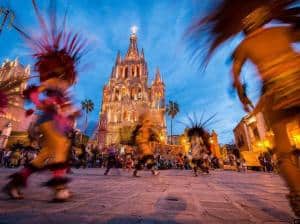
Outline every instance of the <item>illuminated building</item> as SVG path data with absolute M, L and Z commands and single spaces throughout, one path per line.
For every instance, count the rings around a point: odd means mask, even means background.
M 246 161 L 248 166 L 260 166 L 258 158 L 260 154 L 269 150 L 273 149 L 273 134 L 271 130 L 267 126 L 263 114 L 260 112 L 254 115 L 249 115 L 245 116 L 235 128 L 234 130 L 235 142 L 239 150 Z
M 26 117 L 25 114 L 24 104 L 24 100 L 21 95 L 26 87 L 26 81 L 19 86 L 14 89 L 14 96 L 9 103 L 8 107 L 0 114 L 0 129 L 1 133 L 0 138 L 0 148 L 5 148 L 8 141 L 12 141 L 24 138 L 23 135 L 27 136 L 27 134 L 24 134 L 35 117 L 35 116 Z M 11 61 L 7 60 L 1 65 L 0 70 L 0 82 L 9 79 L 13 79 L 17 77 L 27 79 L 30 75 L 30 67 L 29 65 L 25 67 L 19 63 L 17 59 Z M 23 137 L 19 137 L 21 138 L 15 136 L 16 132 Z
M 211 148 L 212 154 L 218 158 L 221 158 L 220 146 L 218 140 L 218 136 L 217 134 L 213 129 L 212 132 L 210 136 L 209 142 L 211 146 Z
M 137 42 L 136 27 L 133 27 L 127 52 L 123 59 L 118 51 L 115 63 L 112 69 L 112 73 L 108 82 L 103 88 L 102 102 L 100 116 L 97 130 L 95 135 L 97 139 L 99 148 L 112 144 L 125 143 L 130 139 L 132 132 L 138 121 L 140 114 L 146 111 L 149 112 L 156 117 L 156 125 L 159 131 L 161 129 L 160 137 L 163 142 L 166 142 L 165 99 L 165 86 L 158 68 L 156 71 L 155 77 L 150 87 L 148 84 L 148 70 L 143 49 L 139 53 Z
M 268 127 L 267 126 L 262 113 L 259 113 L 255 115 L 249 115 L 245 116 L 235 128 L 234 131 L 235 141 L 240 151 L 245 151 L 260 152 L 265 151 L 269 148 L 270 150 L 272 147 L 272 143 L 270 140 L 272 134 Z
M 31 118 L 25 118 L 24 100 L 22 97 L 23 90 L 26 88 L 26 82 L 25 82 L 15 89 L 16 95 L 5 110 L 4 113 L 0 113 L 0 130 L 7 126 L 8 123 L 11 123 L 12 127 L 12 131 L 26 131 L 31 121 Z M 0 82 L 6 80 L 10 78 L 19 77 L 24 77 L 24 79 L 28 78 L 30 74 L 30 67 L 29 65 L 25 67 L 19 63 L 17 59 L 12 61 L 6 60 L 0 68 Z
M 300 125 L 299 121 L 296 120 L 291 122 L 287 125 L 287 130 L 289 138 L 293 147 L 298 149 L 299 151 L 300 149 Z
M 256 157 L 260 154 L 274 148 L 274 135 L 271 129 L 267 125 L 265 121 L 262 113 L 258 113 L 255 115 L 248 115 L 243 118 L 234 130 L 235 141 L 241 153 L 250 157 L 255 155 Z M 290 143 L 294 149 L 300 149 L 300 126 L 299 121 L 295 120 L 287 124 L 286 130 L 289 137 Z

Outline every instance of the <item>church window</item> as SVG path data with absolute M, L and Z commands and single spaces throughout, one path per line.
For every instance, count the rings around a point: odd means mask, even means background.
M 140 87 L 138 89 L 138 99 L 142 99 L 142 91 Z
M 128 72 L 129 74 L 128 67 L 126 67 L 125 70 L 124 78 L 127 79 L 128 77 Z
M 122 91 L 122 98 L 126 97 L 126 90 L 123 86 Z
M 131 69 L 132 73 L 132 77 L 135 77 L 135 66 L 132 66 L 132 71 Z
M 132 116 L 129 112 L 128 117 L 128 121 L 131 121 L 132 117 Z
M 115 101 L 119 100 L 119 90 L 117 88 L 115 91 Z
M 139 65 L 138 67 L 137 65 L 137 77 L 140 77 Z
M 123 68 L 121 67 L 119 67 L 119 77 L 122 77 L 123 72 Z
M 131 89 L 130 92 L 130 99 L 133 100 L 134 98 L 134 89 Z

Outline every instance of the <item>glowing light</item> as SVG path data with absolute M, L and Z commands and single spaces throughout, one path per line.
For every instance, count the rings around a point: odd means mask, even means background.
M 138 27 L 135 25 L 134 24 L 131 28 L 131 34 L 136 34 L 138 30 Z

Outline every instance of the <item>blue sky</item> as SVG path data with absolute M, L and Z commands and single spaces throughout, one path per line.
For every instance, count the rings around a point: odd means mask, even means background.
M 205 72 L 199 71 L 197 65 L 190 63 L 187 40 L 183 38 L 186 28 L 201 11 L 205 11 L 205 3 L 212 0 L 203 0 L 203 5 L 198 8 L 193 0 L 132 0 L 128 1 L 116 0 L 57 0 L 58 14 L 62 15 L 65 9 L 68 8 L 67 27 L 81 34 L 89 41 L 90 51 L 85 57 L 83 63 L 87 66 L 82 66 L 78 82 L 73 93 L 77 103 L 86 98 L 93 99 L 96 108 L 90 115 L 89 131 L 91 132 L 97 121 L 101 103 L 103 85 L 108 81 L 118 49 L 124 56 L 129 43 L 130 27 L 134 25 L 138 26 L 138 43 L 139 49 L 144 48 L 146 59 L 148 63 L 149 77 L 153 78 L 155 70 L 159 67 L 166 86 L 166 100 L 173 100 L 179 103 L 180 112 L 175 119 L 175 134 L 181 133 L 185 126 L 180 122 L 185 122 L 187 115 L 195 114 L 199 117 L 204 112 L 206 118 L 217 112 L 215 122 L 208 128 L 216 130 L 222 143 L 232 142 L 233 136 L 232 130 L 245 114 L 235 94 L 230 91 L 231 86 L 229 57 L 241 38 L 238 37 L 219 49 L 212 59 Z M 23 64 L 32 63 L 30 53 L 24 41 L 18 33 L 11 29 L 5 29 L 0 36 L 0 61 L 17 58 Z M 37 21 L 30 0 L 15 1 L 1 0 L 1 4 L 8 5 L 15 11 L 16 17 L 15 23 L 25 28 L 28 32 L 37 33 L 38 29 Z M 253 79 L 256 70 L 248 63 L 243 71 L 244 77 L 249 87 L 250 97 L 255 101 L 259 94 L 257 79 Z M 40 9 L 45 12 L 49 2 L 48 0 L 37 0 Z

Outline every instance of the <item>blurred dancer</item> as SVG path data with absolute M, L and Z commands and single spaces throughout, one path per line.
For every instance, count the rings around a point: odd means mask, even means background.
M 124 165 L 124 169 L 127 169 L 128 172 L 130 172 L 134 165 L 133 155 L 132 151 L 133 151 L 131 146 L 126 146 L 125 149 L 125 156 Z
M 200 144 L 196 142 L 191 144 L 191 158 L 192 156 L 191 165 L 195 176 L 198 176 L 197 172 L 198 168 L 200 168 L 202 164 L 201 157 L 201 151 Z
M 109 172 L 111 168 L 115 167 L 116 169 L 117 167 L 117 157 L 116 159 L 117 155 L 116 150 L 116 145 L 111 145 L 108 150 L 107 167 L 105 172 L 104 175 L 108 175 Z
M 256 65 L 259 75 L 262 81 L 262 94 L 259 102 L 254 111 L 262 111 L 266 119 L 275 135 L 275 148 L 278 158 L 280 171 L 288 186 L 290 191 L 288 197 L 292 208 L 296 215 L 300 217 L 300 169 L 293 163 L 293 150 L 289 140 L 286 125 L 292 121 L 300 121 L 300 56 L 293 48 L 292 44 L 300 41 L 300 8 L 292 5 L 300 1 L 294 0 L 223 0 L 221 1 L 212 1 L 212 11 L 206 16 L 195 23 L 190 30 L 199 46 L 196 50 L 198 52 L 207 52 L 205 59 L 207 63 L 214 50 L 219 46 L 232 37 L 243 31 L 244 38 L 235 51 L 233 55 L 233 74 L 234 86 L 244 107 L 245 111 L 249 112 L 253 106 L 251 102 L 248 98 L 240 81 L 240 76 L 241 70 L 245 62 L 249 60 Z M 201 47 L 202 42 L 196 40 L 204 33 L 210 38 L 203 42 L 203 47 Z M 263 26 L 274 20 L 278 21 L 277 26 L 269 27 Z
M 33 160 L 21 170 L 10 176 L 11 179 L 8 184 L 4 187 L 4 191 L 13 199 L 19 199 L 23 198 L 21 188 L 26 186 L 27 179 L 32 173 L 48 169 L 52 170 L 52 178 L 43 185 L 53 188 L 54 196 L 53 200 L 58 201 L 65 201 L 70 197 L 70 193 L 67 187 L 69 180 L 65 175 L 68 164 L 70 145 L 70 141 L 68 138 L 67 133 L 72 129 L 74 120 L 78 113 L 74 108 L 68 95 L 68 89 L 75 83 L 77 75 L 76 67 L 82 52 L 83 43 L 78 40 L 78 35 L 73 35 L 64 31 L 64 26 L 59 29 L 56 26 L 56 17 L 55 12 L 52 12 L 50 25 L 47 26 L 36 5 L 34 0 L 33 5 L 41 26 L 43 34 L 40 38 L 32 38 L 20 31 L 30 42 L 33 47 L 35 63 L 34 67 L 39 77 L 40 82 L 39 86 L 30 86 L 24 93 L 25 98 L 34 103 L 39 112 L 39 117 L 37 123 L 39 130 L 42 135 L 41 146 L 41 150 L 37 157 Z M 28 112 L 32 113 L 33 109 Z
M 140 171 L 144 165 L 145 166 L 153 173 L 151 174 L 155 175 L 155 176 L 159 174 L 159 172 L 155 170 L 155 161 L 154 154 L 152 148 L 149 141 L 157 139 L 158 134 L 156 129 L 153 126 L 153 117 L 151 117 L 149 113 L 145 113 L 141 115 L 139 120 L 139 124 L 133 134 L 138 148 L 137 152 L 138 154 L 138 162 L 133 173 L 134 178 L 135 177 L 139 177 L 137 174 L 139 169 Z
M 192 156 L 191 164 L 195 176 L 198 176 L 198 172 L 197 174 L 198 169 L 208 174 L 209 172 L 209 171 L 206 159 L 207 159 L 207 150 L 202 138 L 200 134 L 196 134 L 196 132 L 194 132 L 193 135 L 190 136 L 191 140 L 191 158 Z

